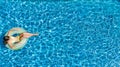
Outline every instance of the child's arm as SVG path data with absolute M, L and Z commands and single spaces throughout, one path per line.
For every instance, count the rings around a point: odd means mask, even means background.
M 13 49 L 14 49 L 15 46 L 12 45 L 12 43 L 8 43 L 9 47 Z

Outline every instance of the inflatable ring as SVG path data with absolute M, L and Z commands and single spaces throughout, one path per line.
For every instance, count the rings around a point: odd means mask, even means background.
M 7 45 L 6 43 L 6 47 L 12 50 L 15 50 L 22 49 L 25 45 L 26 44 L 28 39 L 26 38 L 22 40 L 18 43 L 15 44 L 11 44 L 14 45 L 14 48 L 10 48 L 8 43 Z M 10 29 L 14 31 L 11 32 L 10 35 L 11 36 L 13 36 L 15 34 L 20 34 L 25 32 L 27 31 L 21 28 L 18 29 L 20 30 L 14 30 L 12 29 L 16 29 L 14 28 Z M 5 35 L 6 37 L 8 35 L 8 31 Z

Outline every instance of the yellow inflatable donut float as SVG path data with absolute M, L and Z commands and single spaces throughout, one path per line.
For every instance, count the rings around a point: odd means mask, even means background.
M 22 39 L 19 43 L 17 43 L 13 44 L 15 43 L 11 44 L 15 47 L 13 48 L 11 48 L 8 43 L 7 45 L 6 43 L 6 47 L 12 50 L 18 50 L 23 48 L 26 44 L 28 39 L 26 38 Z M 14 28 L 10 29 L 13 30 L 9 35 L 12 36 L 15 34 L 20 34 L 25 32 L 27 31 L 21 28 L 18 29 L 20 30 L 14 30 L 12 29 L 16 29 Z M 8 34 L 8 32 L 4 35 L 7 36 Z

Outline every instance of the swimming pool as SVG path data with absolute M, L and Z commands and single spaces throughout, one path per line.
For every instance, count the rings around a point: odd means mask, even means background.
M 105 1 L 97 1 L 99 0 L 94 1 L 90 0 L 85 1 L 81 0 L 83 1 L 48 1 L 50 2 L 44 1 L 12 1 L 0 2 L 0 25 L 1 23 L 0 30 L 0 67 L 120 67 L 120 14 L 120 2 L 116 1 L 109 0 Z M 34 37 L 30 38 L 28 42 L 24 48 L 20 50 L 16 51 L 14 51 L 10 50 L 4 46 L 2 42 L 2 38 L 7 31 L 14 27 L 21 27 L 25 29 L 29 32 L 34 33 L 38 32 L 41 35 Z

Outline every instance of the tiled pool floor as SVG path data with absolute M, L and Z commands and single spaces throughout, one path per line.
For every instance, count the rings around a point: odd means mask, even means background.
M 24 1 L 9 1 L 5 2 L 1 2 L 0 9 L 0 40 L 0 67 L 41 67 L 39 66 L 46 67 L 120 67 L 120 4 L 119 2 L 109 1 L 104 2 L 100 1 L 99 2 L 83 1 L 63 1 L 59 2 L 57 1 L 53 2 L 49 2 L 45 1 L 40 2 L 34 1 L 36 2 Z M 38 32 L 41 35 L 34 37 L 30 38 L 28 42 L 24 48 L 20 50 L 16 51 L 9 50 L 9 49 L 4 46 L 2 42 L 2 38 L 7 31 L 14 27 L 21 27 L 25 29 L 29 32 L 34 33 Z

